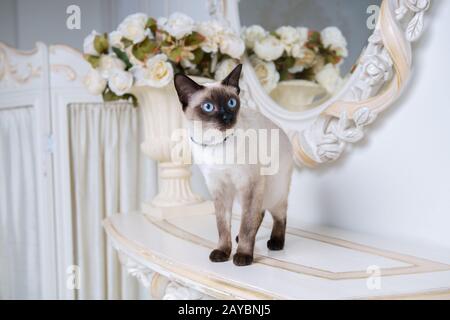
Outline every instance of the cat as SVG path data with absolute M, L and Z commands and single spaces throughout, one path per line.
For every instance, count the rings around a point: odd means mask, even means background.
M 239 63 L 222 82 L 200 85 L 184 74 L 175 74 L 174 83 L 188 126 L 191 149 L 194 163 L 198 163 L 214 203 L 219 239 L 217 247 L 211 252 L 209 257 L 212 262 L 223 262 L 229 260 L 232 251 L 231 228 L 231 212 L 235 198 L 239 201 L 242 211 L 240 230 L 236 239 L 238 246 L 233 258 L 234 265 L 245 266 L 252 263 L 256 235 L 264 216 L 265 209 L 273 216 L 273 228 L 266 247 L 271 250 L 283 250 L 285 241 L 286 218 L 289 190 L 293 167 L 293 160 L 291 144 L 286 134 L 276 125 L 257 111 L 241 106 L 239 96 L 240 90 L 239 83 L 242 67 Z M 250 148 L 261 141 L 271 146 L 271 151 L 278 151 L 278 159 L 271 159 L 279 162 L 275 174 L 261 174 L 263 165 L 258 159 L 255 163 L 241 163 L 234 161 L 241 155 L 249 156 Z M 250 141 L 250 144 L 242 144 L 243 139 L 238 138 L 250 129 L 256 131 L 261 129 L 277 133 L 274 137 L 267 135 L 256 135 L 258 141 Z M 221 162 L 225 149 L 237 152 L 231 158 L 233 163 Z M 217 131 L 220 135 L 205 135 L 208 129 Z M 203 130 L 196 134 L 194 125 L 200 123 Z M 235 144 L 238 139 L 241 144 Z

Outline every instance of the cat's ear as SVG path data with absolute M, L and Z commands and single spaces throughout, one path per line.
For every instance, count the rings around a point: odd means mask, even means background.
M 240 93 L 239 82 L 240 77 L 242 68 L 242 64 L 238 64 L 230 73 L 226 78 L 222 80 L 222 85 L 230 86 L 234 87 L 237 91 L 237 95 L 238 94 Z
M 197 83 L 186 75 L 178 73 L 174 77 L 174 84 L 180 101 L 184 110 L 188 105 L 190 99 L 194 93 L 204 88 L 203 86 Z

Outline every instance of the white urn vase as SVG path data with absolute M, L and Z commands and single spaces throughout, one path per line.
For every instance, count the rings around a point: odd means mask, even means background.
M 158 161 L 158 193 L 151 201 L 142 203 L 142 210 L 145 214 L 161 219 L 182 214 L 205 214 L 214 212 L 214 207 L 211 201 L 206 201 L 200 196 L 193 192 L 190 181 L 191 177 L 191 164 L 173 159 L 173 148 L 181 142 L 173 139 L 172 133 L 185 127 L 184 116 L 172 81 L 168 86 L 160 88 L 145 86 L 139 86 L 133 87 L 132 92 L 138 100 L 139 106 L 142 110 L 144 121 L 144 140 L 141 146 L 142 152 L 154 160 Z M 212 80 L 198 77 L 197 81 L 205 83 Z M 189 146 L 188 141 L 184 141 L 184 146 Z
M 315 82 L 304 80 L 287 80 L 279 82 L 276 88 L 271 91 L 270 95 L 274 101 L 275 101 L 281 106 L 290 111 L 302 111 L 314 106 L 316 101 L 322 101 L 327 95 L 327 91 L 321 86 Z

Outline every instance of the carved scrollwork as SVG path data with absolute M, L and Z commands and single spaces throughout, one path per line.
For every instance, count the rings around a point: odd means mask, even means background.
M 396 18 L 399 21 L 403 19 L 408 16 L 412 16 L 409 21 L 406 28 L 405 33 L 407 40 L 411 42 L 415 41 L 419 38 L 423 31 L 424 23 L 424 14 L 429 8 L 432 0 L 401 0 L 399 7 L 395 10 Z
M 51 67 L 51 71 L 55 73 L 60 73 L 64 75 L 68 81 L 74 81 L 77 79 L 78 75 L 76 71 L 70 66 L 62 64 L 52 64 Z
M 297 141 L 297 146 L 302 149 L 303 159 L 297 159 L 302 165 L 313 162 L 319 164 L 337 160 L 345 149 L 346 144 L 360 141 L 364 136 L 364 128 L 375 120 L 378 112 L 366 107 L 359 107 L 350 118 L 344 107 L 339 116 L 334 116 L 326 114 L 322 115 L 308 128 L 294 136 Z M 369 45 L 366 51 L 362 56 L 359 64 L 360 72 L 358 77 L 350 88 L 351 99 L 357 102 L 366 100 L 377 95 L 393 78 L 396 72 L 395 65 L 381 33 L 380 26 L 369 39 Z M 430 6 L 430 0 L 405 0 L 400 2 L 400 6 L 395 10 L 397 19 L 403 18 L 409 11 L 415 15 L 406 27 L 405 37 L 408 42 L 416 40 L 422 31 L 422 26 L 417 25 L 414 19 L 423 19 L 423 14 Z M 412 24 L 416 24 L 416 29 L 412 30 Z M 404 56 L 402 60 L 407 61 L 408 57 Z
M 351 119 L 347 116 L 347 112 L 344 110 L 339 117 L 322 116 L 310 127 L 302 132 L 300 137 L 300 142 L 303 146 L 308 145 L 310 148 L 304 151 L 310 156 L 312 156 L 313 160 L 318 163 L 324 163 L 337 160 L 345 149 L 346 144 L 351 143 L 355 143 L 364 138 L 364 127 L 370 124 L 376 119 L 376 115 L 368 108 L 363 107 L 357 110 Z
M 131 258 L 127 255 L 119 251 L 118 252 L 119 259 L 122 265 L 128 273 L 136 278 L 144 287 L 149 288 L 151 285 L 154 274 L 152 270 L 145 266 L 137 262 Z
M 194 289 L 184 286 L 176 282 L 171 281 L 168 285 L 166 289 L 165 294 L 162 299 L 165 300 L 201 300 L 206 298 L 206 296 L 198 291 Z
M 24 61 L 20 58 L 17 62 L 10 58 L 17 57 L 32 56 L 38 52 L 38 49 L 28 52 L 24 52 L 16 50 L 17 49 L 10 48 L 3 44 L 0 44 L 0 80 L 6 81 L 11 80 L 17 84 L 21 85 L 30 82 L 32 79 L 41 77 L 42 73 L 42 67 L 34 65 L 33 62 L 28 61 Z M 13 55 L 9 54 L 11 51 Z
M 155 272 L 148 267 L 138 262 L 123 252 L 113 245 L 113 247 L 117 250 L 120 263 L 129 274 L 137 279 L 143 287 L 150 289 L 154 299 L 173 300 L 194 300 L 209 299 L 210 297 L 194 289 L 169 279 Z

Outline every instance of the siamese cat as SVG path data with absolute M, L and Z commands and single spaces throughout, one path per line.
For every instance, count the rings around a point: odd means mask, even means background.
M 212 262 L 223 262 L 228 260 L 232 251 L 231 228 L 231 213 L 234 200 L 238 200 L 242 209 L 242 215 L 239 233 L 236 239 L 238 246 L 233 258 L 234 264 L 238 266 L 250 265 L 253 261 L 253 254 L 256 235 L 267 209 L 273 217 L 273 228 L 266 247 L 271 250 L 282 250 L 285 242 L 286 218 L 288 196 L 293 166 L 293 159 L 290 141 L 287 136 L 279 127 L 259 113 L 249 108 L 241 107 L 239 96 L 240 91 L 239 82 L 242 67 L 240 63 L 222 82 L 200 85 L 186 75 L 175 74 L 174 83 L 189 129 L 191 149 L 194 161 L 199 167 L 205 178 L 207 186 L 213 198 L 219 238 L 217 248 L 211 252 L 209 257 Z M 238 157 L 244 155 L 247 160 L 251 157 L 251 149 L 255 150 L 254 145 L 260 146 L 260 150 L 264 149 L 266 157 L 268 148 L 271 155 L 276 154 L 270 160 L 277 163 L 276 171 L 267 174 L 261 173 L 265 164 L 259 158 L 255 161 L 235 162 Z M 219 135 L 207 135 L 208 130 L 215 130 Z M 202 129 L 199 133 L 195 130 L 196 123 L 201 125 Z M 224 155 L 234 161 L 221 161 Z M 245 134 L 251 129 L 256 134 Z M 230 152 L 234 153 L 232 157 L 228 157 Z M 243 134 L 245 139 L 239 139 Z M 258 134 L 265 131 L 267 134 Z

